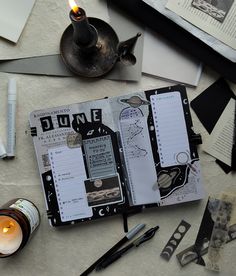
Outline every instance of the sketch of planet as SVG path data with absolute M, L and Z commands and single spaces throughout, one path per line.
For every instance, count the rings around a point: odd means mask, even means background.
M 121 102 L 129 104 L 130 106 L 136 108 L 142 105 L 149 105 L 150 103 L 151 102 L 142 99 L 138 96 L 133 96 L 128 99 L 121 99 Z
M 176 171 L 168 172 L 164 172 L 166 171 L 160 172 L 160 174 L 158 176 L 158 184 L 159 188 L 166 188 L 170 187 L 172 183 L 175 178 L 179 173 L 179 172 L 175 170 Z

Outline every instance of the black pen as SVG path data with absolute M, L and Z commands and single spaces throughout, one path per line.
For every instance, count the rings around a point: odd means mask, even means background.
M 155 226 L 157 227 L 152 228 L 147 231 L 142 235 L 129 244 L 125 247 L 118 251 L 117 251 L 112 255 L 100 263 L 96 268 L 97 271 L 101 270 L 105 268 L 123 256 L 123 254 L 130 250 L 131 248 L 136 247 L 150 239 L 154 236 L 156 232 L 159 228 L 159 226 Z
M 119 241 L 110 249 L 96 261 L 86 270 L 81 274 L 80 275 L 80 276 L 84 276 L 87 275 L 93 271 L 96 267 L 98 265 L 108 257 L 110 256 L 129 240 L 130 240 L 141 230 L 145 227 L 145 224 L 138 224 L 133 228 Z
M 234 119 L 234 126 L 233 141 L 232 153 L 231 160 L 231 168 L 232 170 L 236 170 L 236 101 L 235 99 L 235 104 Z

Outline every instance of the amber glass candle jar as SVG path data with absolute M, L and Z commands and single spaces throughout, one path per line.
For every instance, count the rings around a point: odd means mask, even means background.
M 21 250 L 26 244 L 34 232 L 40 224 L 40 216 L 39 212 L 37 208 L 31 201 L 21 198 L 17 198 L 10 201 L 3 205 L 0 209 L 0 258 L 7 257 L 11 256 Z

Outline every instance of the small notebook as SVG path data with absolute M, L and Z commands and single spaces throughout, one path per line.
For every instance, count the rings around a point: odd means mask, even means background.
M 15 43 L 17 43 L 18 40 L 22 32 L 28 18 L 34 5 L 35 1 L 36 0 L 0 0 L 0 36 Z
M 52 226 L 66 225 L 78 222 L 96 219 L 117 214 L 127 213 L 131 209 L 176 204 L 201 199 L 203 195 L 202 183 L 199 160 L 196 146 L 193 142 L 192 124 L 187 96 L 184 86 L 179 85 L 165 88 L 137 92 L 127 95 L 80 103 L 34 111 L 30 115 L 30 125 L 46 202 L 48 219 Z

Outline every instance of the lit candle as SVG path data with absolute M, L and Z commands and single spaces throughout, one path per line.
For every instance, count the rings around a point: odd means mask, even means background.
M 82 8 L 78 7 L 74 0 L 69 0 L 69 2 L 71 9 L 69 16 L 72 23 L 73 29 L 74 30 L 73 35 L 73 40 L 75 44 L 82 48 L 89 48 L 95 46 L 96 46 L 98 35 L 97 37 L 97 32 L 95 28 L 91 25 L 89 24 L 88 19 L 85 12 Z
M 40 222 L 40 217 L 39 212 L 36 206 L 31 202 L 25 199 L 14 199 L 3 205 L 0 209 L 0 258 L 11 256 L 20 250 L 25 246 L 33 232 L 35 231 L 38 226 Z
M 7 255 L 8 255 L 12 254 L 18 250 L 23 240 L 23 235 L 22 230 L 20 226 L 16 220 L 10 217 L 6 216 L 0 216 L 0 254 Z

